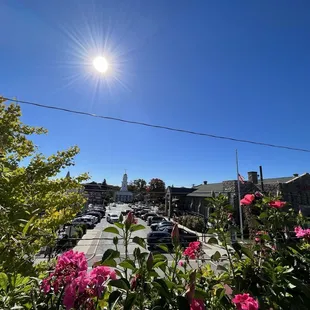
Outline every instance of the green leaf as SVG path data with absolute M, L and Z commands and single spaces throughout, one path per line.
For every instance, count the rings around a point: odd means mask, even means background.
M 268 217 L 268 214 L 266 212 L 262 212 L 259 216 L 260 219 L 263 219 Z
M 137 297 L 137 294 L 135 293 L 129 293 L 127 296 L 126 301 L 125 299 L 123 310 L 131 310 L 134 305 L 135 301 Z
M 146 245 L 144 239 L 140 237 L 136 236 L 135 236 L 132 241 L 145 249 L 146 249 Z
M 7 275 L 5 273 L 1 272 L 0 275 L 0 288 L 5 291 L 6 291 L 8 283 L 9 283 Z
M 168 253 L 169 253 L 169 249 L 168 249 L 167 245 L 163 244 L 158 244 L 160 245 L 156 245 L 157 247 Z
M 119 251 L 118 251 L 111 249 L 107 249 L 104 253 L 101 260 L 103 262 L 107 260 L 116 259 L 114 258 L 119 258 L 120 256 L 120 255 Z
M 117 264 L 115 260 L 113 259 L 108 259 L 104 261 L 99 264 L 103 266 L 116 267 L 117 265 Z
M 108 227 L 107 227 L 102 231 L 115 234 L 120 235 L 119 231 L 116 227 L 110 226 Z
M 135 263 L 131 260 L 128 259 L 123 261 L 118 265 L 120 266 L 127 269 L 135 270 L 136 268 Z
M 225 266 L 221 265 L 217 265 L 217 270 L 226 271 L 227 273 L 228 270 Z
M 169 300 L 171 300 L 171 296 L 169 292 L 169 289 L 165 281 L 166 280 L 160 279 L 155 279 L 152 284 L 158 291 L 161 296 Z
M 178 309 L 181 310 L 190 310 L 190 306 L 188 301 L 185 297 L 181 296 L 177 296 L 177 301 Z
M 37 216 L 35 215 L 31 217 L 31 218 L 24 227 L 22 232 L 22 236 L 25 236 L 26 235 L 28 231 L 30 226 Z
M 117 302 L 121 295 L 121 292 L 119 291 L 114 291 L 110 293 L 108 301 L 109 305 L 109 309 L 113 309 L 114 306 L 116 302 Z
M 209 298 L 209 296 L 207 292 L 202 290 L 203 289 L 196 288 L 195 291 L 194 297 L 195 299 L 199 299 L 203 300 Z
M 119 222 L 114 223 L 115 226 L 121 229 L 125 228 L 124 227 L 124 224 Z
M 165 261 L 158 261 L 158 262 L 154 264 L 153 268 L 160 268 L 162 266 L 167 265 L 167 262 Z
M 211 256 L 211 260 L 215 261 L 219 261 L 220 257 L 221 259 L 221 253 L 220 255 L 219 251 L 217 251 Z
M 145 226 L 140 224 L 135 224 L 130 227 L 130 231 L 133 232 L 145 229 Z
M 214 237 L 212 237 L 208 240 L 208 244 L 218 244 L 218 240 Z
M 253 260 L 253 254 L 249 248 L 241 246 L 241 252 L 245 255 L 252 260 Z
M 109 282 L 109 286 L 110 284 L 113 288 L 114 287 L 125 290 L 126 291 L 128 291 L 130 289 L 130 285 L 127 279 L 123 278 L 122 278 L 115 280 L 110 280 Z

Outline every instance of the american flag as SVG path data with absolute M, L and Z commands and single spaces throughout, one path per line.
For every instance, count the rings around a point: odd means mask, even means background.
M 238 179 L 243 185 L 245 181 L 245 180 L 243 176 L 241 176 L 238 172 Z

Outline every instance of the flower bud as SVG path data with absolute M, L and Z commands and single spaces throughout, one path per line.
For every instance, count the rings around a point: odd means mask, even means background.
M 186 297 L 190 303 L 194 297 L 195 293 L 195 289 L 196 275 L 196 270 L 192 272 L 189 277 L 189 285 L 188 283 L 186 293 Z
M 153 266 L 153 255 L 151 251 L 149 254 L 146 262 L 147 268 L 148 271 L 152 270 Z
M 175 224 L 172 230 L 171 235 L 173 245 L 175 245 L 179 243 L 179 229 L 177 224 Z

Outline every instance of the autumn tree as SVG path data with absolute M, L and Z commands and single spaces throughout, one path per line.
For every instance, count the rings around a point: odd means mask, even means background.
M 77 212 L 83 207 L 85 200 L 82 194 L 81 182 L 87 180 L 88 176 L 84 174 L 77 177 L 58 177 L 59 173 L 64 169 L 74 164 L 73 158 L 79 153 L 78 147 L 72 147 L 65 151 L 59 151 L 55 154 L 47 157 L 40 153 L 35 145 L 28 137 L 34 134 L 43 134 L 47 132 L 45 129 L 32 127 L 24 124 L 20 121 L 21 111 L 20 106 L 13 104 L 6 105 L 0 96 L 0 262 L 0 270 L 12 271 L 25 273 L 26 271 L 30 272 L 34 255 L 41 247 L 52 242 L 56 237 L 55 232 L 62 225 L 72 220 Z

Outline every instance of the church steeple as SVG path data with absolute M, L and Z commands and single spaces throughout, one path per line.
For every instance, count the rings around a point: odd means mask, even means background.
M 123 176 L 121 191 L 128 191 L 127 184 L 128 186 L 128 183 L 127 174 L 125 170 L 125 174 Z

